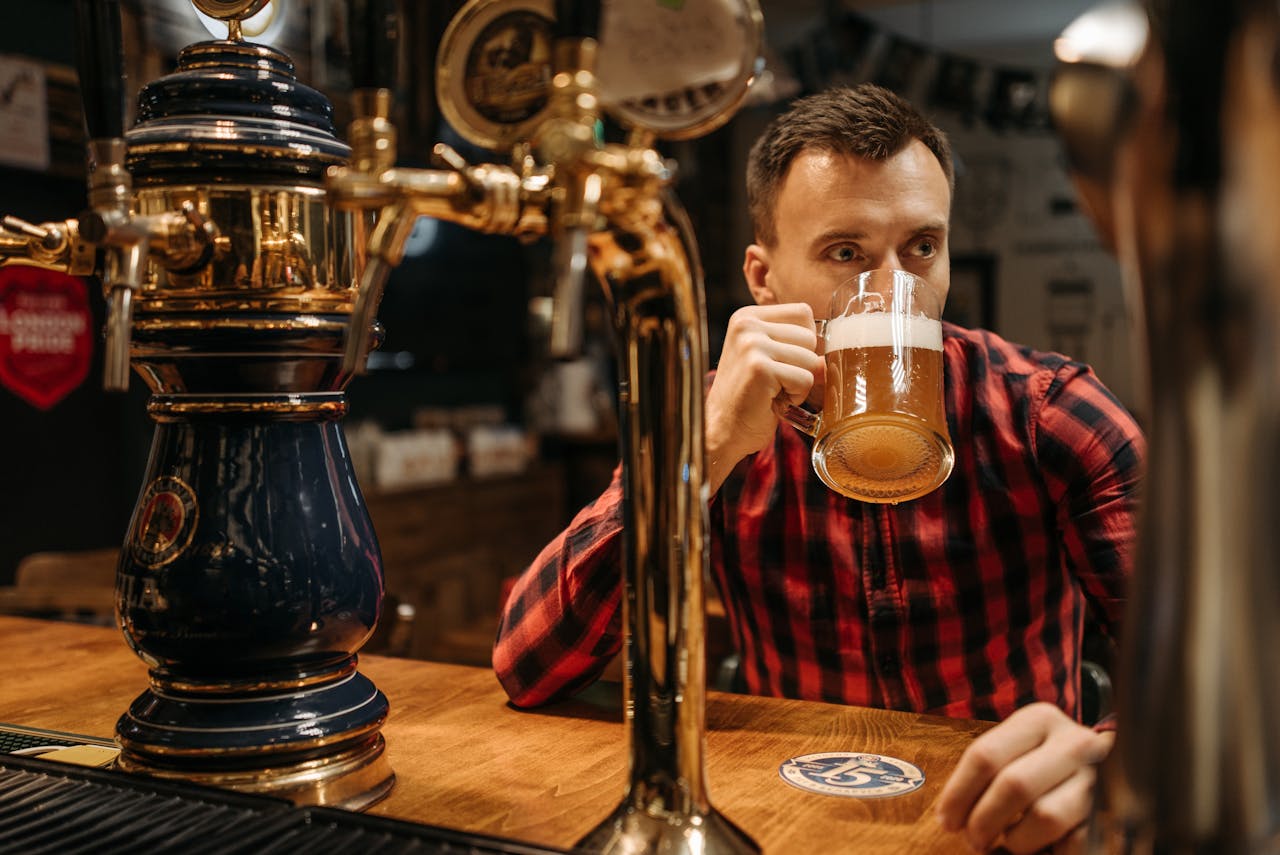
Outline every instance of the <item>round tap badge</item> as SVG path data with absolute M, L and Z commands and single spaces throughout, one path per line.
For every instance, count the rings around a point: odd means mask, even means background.
M 482 30 L 467 55 L 465 85 L 471 104 L 485 119 L 502 124 L 523 122 L 538 114 L 547 104 L 550 89 L 551 53 L 549 28 L 544 18 L 530 11 L 514 11 L 497 17 Z
M 528 138 L 548 104 L 553 73 L 554 10 L 552 0 L 469 0 L 455 14 L 440 41 L 437 53 L 436 84 L 437 102 L 452 128 L 472 144 L 494 151 L 508 151 L 521 140 Z
M 154 569 L 173 561 L 190 544 L 198 517 L 198 507 L 195 495 L 189 485 L 175 477 L 165 476 L 153 480 L 148 486 L 140 502 L 131 539 L 132 554 L 143 566 Z
M 896 758 L 873 754 L 845 752 L 828 752 L 811 754 L 790 758 L 779 767 L 779 773 L 783 780 L 800 789 L 830 795 L 858 798 L 879 798 L 896 796 L 914 791 L 923 785 L 926 776 L 915 765 Z

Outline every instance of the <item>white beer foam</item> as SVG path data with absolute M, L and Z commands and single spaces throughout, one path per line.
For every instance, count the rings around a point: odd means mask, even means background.
M 887 312 L 868 313 L 842 316 L 829 321 L 826 328 L 826 352 L 832 352 L 849 348 L 890 347 L 900 342 L 909 342 L 912 347 L 942 351 L 942 336 L 941 323 L 921 315 L 905 317 Z

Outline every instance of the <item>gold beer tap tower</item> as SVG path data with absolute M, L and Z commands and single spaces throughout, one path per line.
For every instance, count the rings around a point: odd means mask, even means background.
M 439 170 L 396 169 L 389 82 L 359 75 L 369 87 L 355 94 L 351 166 L 331 168 L 327 187 L 337 210 L 377 211 L 343 369 L 361 371 L 382 289 L 418 216 L 438 217 L 479 231 L 555 240 L 556 277 L 551 348 L 562 356 L 580 347 L 582 296 L 588 269 L 600 281 L 612 317 L 618 358 L 624 495 L 624 613 L 630 782 L 620 807 L 579 844 L 587 851 L 697 853 L 756 852 L 756 845 L 710 805 L 703 767 L 705 667 L 702 588 L 708 547 L 702 404 L 706 357 L 702 285 L 691 228 L 670 191 L 671 165 L 652 146 L 655 134 L 688 138 L 725 121 L 750 82 L 761 33 L 756 4 L 686 3 L 683 10 L 659 4 L 560 2 L 529 0 L 472 0 L 456 15 L 442 39 L 437 75 L 440 106 L 457 131 L 479 146 L 513 152 L 513 165 L 469 165 L 446 145 L 433 148 Z M 623 45 L 636 15 L 655 16 L 676 45 L 684 28 L 705 26 L 707 10 L 735 9 L 716 37 L 729 44 L 737 61 L 730 79 L 702 79 L 660 99 L 608 98 L 609 84 L 596 75 L 598 61 L 614 44 Z M 487 47 L 498 43 L 524 45 L 523 63 L 485 70 Z M 601 143 L 598 127 L 608 113 L 632 129 L 627 144 Z
M 1099 6 L 1070 26 L 1057 43 L 1058 64 L 1049 104 L 1084 203 L 1116 253 L 1145 335 L 1145 353 L 1136 356 L 1147 368 L 1149 458 L 1137 568 L 1122 642 L 1117 744 L 1102 772 L 1097 814 L 1088 848 L 1093 853 L 1280 853 L 1280 526 L 1280 181 L 1280 7 L 1260 0 L 1154 0 Z

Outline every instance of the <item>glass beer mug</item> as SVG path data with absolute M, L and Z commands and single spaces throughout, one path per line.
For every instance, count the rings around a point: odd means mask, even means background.
M 901 270 L 876 269 L 840 285 L 833 295 L 828 320 L 817 323 L 824 349 L 826 370 L 823 410 L 818 414 L 780 401 L 774 405 L 778 415 L 792 426 L 815 437 L 811 460 L 819 478 L 837 493 L 865 502 L 895 503 L 923 496 L 945 483 L 955 462 L 943 402 L 941 300 L 923 279 Z

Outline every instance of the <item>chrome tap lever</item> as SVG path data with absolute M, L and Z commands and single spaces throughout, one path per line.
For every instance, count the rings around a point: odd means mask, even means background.
M 509 167 L 493 164 L 471 165 L 449 146 L 437 143 L 431 154 L 441 169 L 404 169 L 390 167 L 365 173 L 354 166 L 330 169 L 326 182 L 332 203 L 339 208 L 378 210 L 377 223 L 369 238 L 366 263 L 357 292 L 343 359 L 343 372 L 362 374 L 371 340 L 375 315 L 388 274 L 403 259 L 404 247 L 419 216 L 440 218 L 485 233 L 507 234 L 530 240 L 546 233 L 545 209 L 550 197 L 550 171 L 529 168 L 520 173 Z M 373 158 L 358 162 L 373 164 Z
M 557 273 L 552 303 L 552 315 L 550 328 L 549 351 L 552 358 L 570 360 L 582 355 L 584 340 L 584 302 L 586 263 L 589 232 L 580 227 L 563 234 L 554 245 L 553 266 Z

